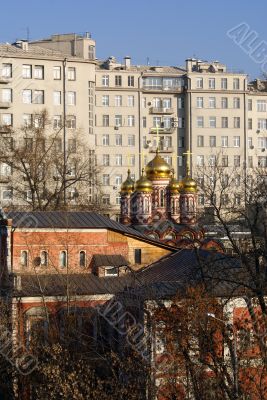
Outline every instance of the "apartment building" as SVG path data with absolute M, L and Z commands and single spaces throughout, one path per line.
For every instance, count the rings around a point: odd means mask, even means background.
M 267 83 L 259 80 L 248 84 L 246 74 L 228 71 L 226 66 L 217 61 L 208 62 L 192 59 L 186 60 L 185 67 L 133 65 L 129 56 L 119 63 L 113 56 L 104 61 L 95 59 L 95 42 L 88 33 L 82 35 L 72 34 L 58 35 L 28 43 L 23 40 L 12 45 L 0 44 L 1 57 L 0 92 L 1 133 L 11 124 L 14 128 L 31 119 L 30 115 L 45 107 L 53 118 L 55 128 L 65 120 L 66 138 L 71 139 L 72 132 L 78 130 L 83 133 L 100 169 L 101 199 L 111 217 L 118 218 L 120 199 L 120 187 L 129 167 L 133 178 L 139 178 L 142 169 L 153 157 L 157 147 L 162 156 L 173 168 L 177 177 L 181 180 L 185 173 L 185 151 L 190 151 L 192 173 L 195 177 L 202 166 L 213 166 L 218 156 L 225 167 L 240 169 L 240 174 L 247 173 L 251 167 L 267 167 L 267 108 Z M 1 202 L 10 201 L 6 186 L 0 182 Z M 205 205 L 204 195 L 199 197 L 199 205 Z M 6 172 L 4 166 L 0 176 Z

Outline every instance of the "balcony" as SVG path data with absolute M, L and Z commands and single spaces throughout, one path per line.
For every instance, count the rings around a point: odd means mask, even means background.
M 151 115 L 152 114 L 173 114 L 174 112 L 173 108 L 157 107 L 150 107 L 149 111 Z
M 159 145 L 159 147 L 155 146 L 152 146 L 149 150 L 150 153 L 156 153 L 157 150 L 157 148 L 159 153 L 172 153 L 173 151 L 173 147 L 171 146 L 165 146 Z
M 160 134 L 170 134 L 174 132 L 175 130 L 175 128 L 173 127 L 167 127 L 159 128 L 151 127 L 149 133 L 152 134 L 157 134 L 157 132 Z
M 1 76 L 0 74 L 0 84 L 6 84 L 11 82 L 11 78 L 9 77 Z
M 11 102 L 1 101 L 0 102 L 0 109 L 6 109 L 11 107 Z
M 184 90 L 184 86 L 161 86 L 163 85 L 154 86 L 144 85 L 142 89 L 144 90 L 142 91 L 153 92 L 183 92 Z

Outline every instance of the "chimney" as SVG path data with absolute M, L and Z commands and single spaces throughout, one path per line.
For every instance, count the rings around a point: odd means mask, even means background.
M 130 68 L 131 64 L 131 58 L 132 57 L 126 56 L 124 58 L 125 65 L 125 69 L 126 69 Z
M 28 41 L 24 40 L 17 40 L 15 43 L 16 46 L 20 48 L 24 51 L 28 51 L 29 50 L 28 43 L 29 45 Z

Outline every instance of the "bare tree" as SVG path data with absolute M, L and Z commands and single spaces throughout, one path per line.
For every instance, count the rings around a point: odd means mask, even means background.
M 74 129 L 67 141 L 63 139 L 63 127 L 54 128 L 45 109 L 42 113 L 33 115 L 30 123 L 26 124 L 6 137 L 1 136 L 0 149 L 0 160 L 6 175 L 10 178 L 8 184 L 13 193 L 13 205 L 18 206 L 23 206 L 27 209 L 36 210 L 55 210 L 85 206 L 92 209 L 100 207 L 96 198 L 100 197 L 101 190 L 98 180 L 98 169 L 96 165 L 94 156 L 80 132 Z

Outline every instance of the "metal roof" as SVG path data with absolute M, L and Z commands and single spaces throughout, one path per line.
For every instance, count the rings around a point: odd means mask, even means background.
M 93 263 L 95 267 L 108 266 L 114 266 L 116 267 L 125 266 L 129 265 L 128 261 L 121 255 L 110 255 L 96 254 L 98 255 L 93 255 Z

